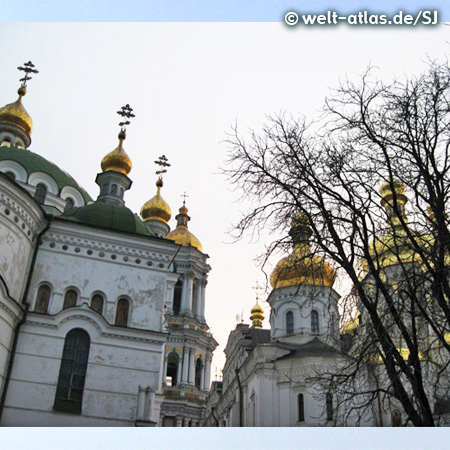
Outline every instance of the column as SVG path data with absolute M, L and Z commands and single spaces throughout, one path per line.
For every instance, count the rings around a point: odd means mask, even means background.
M 203 362 L 202 367 L 201 374 L 200 385 L 199 389 L 202 390 L 204 385 L 205 375 L 206 366 L 205 362 Z
M 155 394 L 149 386 L 146 391 L 147 396 L 146 403 L 146 409 L 145 420 L 151 421 L 153 416 L 153 409 L 155 397 Z
M 173 315 L 173 303 L 174 287 L 175 283 L 171 281 L 167 281 L 166 284 L 166 295 L 165 300 L 166 310 L 166 314 Z
M 206 359 L 205 374 L 204 385 L 204 389 L 205 391 L 209 391 L 210 387 L 210 376 L 211 360 L 211 356 L 207 354 Z
M 136 419 L 139 420 L 143 420 L 145 408 L 145 390 L 140 386 L 139 385 L 138 393 L 137 406 L 137 410 Z
M 175 426 L 178 427 L 182 427 L 182 418 L 177 416 L 176 419 L 176 421 Z
M 187 272 L 189 273 L 184 274 L 183 285 L 182 297 L 181 314 L 192 315 L 192 300 L 193 280 L 194 274 L 191 272 Z
M 178 360 L 177 374 L 176 379 L 176 385 L 178 385 L 181 383 L 182 377 L 183 360 L 183 356 L 180 356 Z
M 183 366 L 181 382 L 183 383 L 187 383 L 188 373 L 189 360 L 189 356 L 188 349 L 185 347 L 184 346 L 183 353 Z
M 168 362 L 168 354 L 165 354 L 164 359 L 163 369 L 162 380 L 162 384 L 165 385 L 166 385 L 167 366 Z
M 195 309 L 193 312 L 195 317 L 199 319 L 203 315 L 202 312 L 202 297 L 203 283 L 200 279 L 197 283 L 197 288 L 195 291 Z
M 200 303 L 199 320 L 203 322 L 205 322 L 205 298 L 206 290 L 207 280 L 203 280 L 201 284 L 200 297 L 201 298 Z
M 188 383 L 192 385 L 194 385 L 195 375 L 195 353 L 194 349 L 192 349 L 190 350 L 189 359 L 189 372 Z

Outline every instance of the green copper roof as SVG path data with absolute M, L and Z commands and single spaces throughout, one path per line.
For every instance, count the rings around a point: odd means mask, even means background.
M 60 218 L 71 221 L 110 230 L 146 236 L 154 236 L 153 232 L 149 230 L 143 221 L 129 209 L 125 207 L 97 201 L 88 205 L 65 212 Z
M 66 186 L 70 186 L 78 190 L 82 195 L 86 203 L 91 202 L 92 199 L 86 191 L 78 185 L 78 183 L 68 174 L 55 165 L 44 158 L 28 150 L 22 149 L 14 146 L 8 147 L 0 147 L 0 161 L 9 160 L 14 161 L 22 165 L 28 173 L 28 176 L 35 172 L 42 172 L 51 176 L 56 182 L 60 191 Z

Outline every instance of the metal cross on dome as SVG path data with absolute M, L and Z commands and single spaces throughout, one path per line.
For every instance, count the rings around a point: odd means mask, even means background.
M 168 163 L 168 158 L 164 155 L 161 156 L 157 159 L 159 160 L 154 161 L 155 164 L 160 166 L 160 170 L 156 171 L 156 173 L 161 179 L 162 177 L 162 175 L 167 172 L 167 171 L 166 167 L 170 167 L 172 165 Z
M 260 286 L 258 281 L 256 281 L 255 286 L 252 287 L 252 288 L 256 293 L 256 299 L 258 302 L 259 298 L 259 293 L 263 288 Z
M 24 77 L 20 79 L 22 88 L 27 86 L 27 82 L 33 78 L 29 75 L 31 74 L 35 74 L 39 73 L 39 72 L 31 61 L 24 63 L 23 66 L 18 67 L 18 70 L 21 71 L 25 72 L 25 76 Z
M 190 196 L 186 194 L 186 190 L 184 193 L 185 194 L 180 195 L 183 197 L 183 204 L 185 207 L 186 198 L 187 198 Z
M 117 115 L 118 113 L 124 120 L 119 123 L 119 125 L 124 132 L 125 130 L 126 126 L 130 124 L 130 118 L 134 118 L 136 116 L 133 114 L 133 110 L 128 103 L 124 106 L 122 106 L 120 111 L 117 111 Z

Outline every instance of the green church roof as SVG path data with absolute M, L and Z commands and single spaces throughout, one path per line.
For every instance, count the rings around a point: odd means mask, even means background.
M 86 203 L 93 201 L 88 193 L 82 188 L 78 184 L 72 177 L 57 166 L 39 155 L 27 150 L 13 146 L 9 147 L 4 146 L 0 148 L 0 161 L 4 161 L 9 160 L 14 161 L 22 165 L 27 172 L 29 177 L 33 173 L 38 172 L 42 172 L 51 176 L 57 184 L 60 192 L 66 186 L 70 186 L 78 190 L 82 195 Z
M 147 236 L 155 236 L 140 218 L 129 209 L 125 207 L 97 201 L 79 208 L 75 208 L 64 213 L 60 218 L 66 220 L 80 223 L 91 226 L 115 231 Z

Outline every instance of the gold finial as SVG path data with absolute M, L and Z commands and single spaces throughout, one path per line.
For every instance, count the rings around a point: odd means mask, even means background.
M 33 126 L 32 120 L 22 103 L 21 98 L 26 95 L 27 82 L 32 79 L 31 74 L 36 74 L 39 72 L 35 68 L 34 64 L 30 61 L 17 68 L 20 71 L 25 72 L 25 76 L 20 79 L 21 85 L 17 92 L 19 97 L 15 102 L 0 108 L 0 123 L 2 123 L 14 125 L 22 130 L 29 135 L 31 135 Z
M 256 329 L 261 329 L 263 325 L 264 316 L 263 315 L 264 311 L 263 309 L 259 304 L 259 292 L 262 288 L 259 285 L 258 281 L 256 281 L 255 286 L 251 289 L 254 289 L 256 294 L 256 303 L 251 310 L 251 314 L 250 319 L 252 322 L 252 327 Z
M 185 200 L 182 205 L 179 209 L 179 214 L 175 217 L 177 221 L 177 227 L 173 230 L 167 234 L 166 238 L 174 241 L 178 244 L 185 246 L 191 246 L 195 248 L 200 251 L 202 251 L 202 247 L 200 241 L 189 231 L 188 226 L 188 222 L 190 221 L 190 217 L 188 214 L 188 209 L 185 205 Z M 185 194 L 181 195 L 185 198 L 188 196 Z
M 406 188 L 405 184 L 397 180 L 392 180 L 392 182 L 386 182 L 381 185 L 379 192 L 382 198 L 381 205 L 386 209 L 387 215 L 392 225 L 396 226 L 401 223 L 400 218 L 401 216 L 405 222 L 407 219 L 405 213 L 405 205 L 408 200 L 405 194 Z M 396 199 L 396 205 L 394 205 L 394 194 Z
M 141 216 L 144 221 L 156 221 L 164 223 L 168 223 L 171 217 L 171 211 L 170 207 L 161 195 L 161 189 L 164 185 L 162 175 L 167 172 L 166 167 L 171 167 L 166 156 L 163 155 L 153 162 L 161 168 L 155 172 L 158 177 L 156 183 L 157 191 L 156 195 L 146 202 L 142 207 L 140 212 Z
M 105 172 L 111 171 L 121 173 L 127 176 L 131 170 L 132 166 L 131 160 L 123 148 L 123 142 L 126 138 L 126 128 L 130 123 L 129 119 L 135 117 L 129 104 L 124 105 L 118 113 L 123 119 L 118 123 L 121 128 L 118 136 L 119 142 L 118 146 L 113 151 L 109 153 L 102 159 L 101 164 L 102 171 Z

